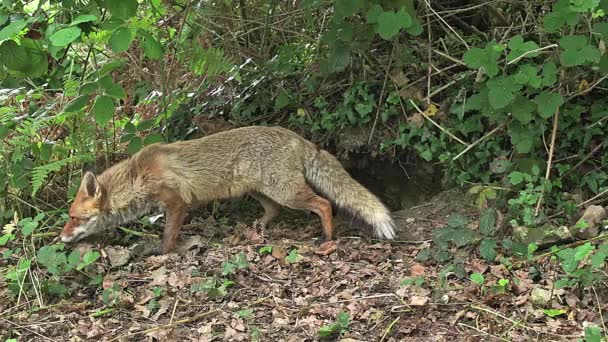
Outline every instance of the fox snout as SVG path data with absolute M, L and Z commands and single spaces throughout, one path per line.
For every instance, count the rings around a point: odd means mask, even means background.
M 72 241 L 76 238 L 75 230 L 76 226 L 73 219 L 70 218 L 66 223 L 63 228 L 63 229 L 56 240 L 60 240 L 63 242 L 68 243 Z

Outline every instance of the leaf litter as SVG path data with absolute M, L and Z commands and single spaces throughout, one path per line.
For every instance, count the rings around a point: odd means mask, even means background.
M 429 246 L 429 242 L 411 243 L 409 236 L 393 242 L 371 240 L 367 237 L 348 236 L 348 227 L 340 230 L 342 237 L 336 242 L 320 244 L 311 239 L 317 237 L 313 219 L 278 220 L 277 226 L 266 229 L 240 222 L 219 241 L 211 241 L 204 223 L 184 233 L 177 253 L 166 255 L 141 255 L 126 247 L 110 245 L 103 247 L 102 259 L 93 266 L 104 276 L 99 288 L 86 284 L 87 278 L 80 273 L 69 279 L 71 292 L 67 298 L 51 300 L 41 308 L 33 297 L 22 300 L 18 305 L 5 289 L 0 288 L 0 337 L 18 332 L 24 341 L 52 340 L 149 341 L 316 341 L 321 339 L 320 331 L 336 333 L 333 338 L 340 341 L 472 341 L 480 339 L 522 341 L 535 340 L 566 341 L 584 337 L 584 327 L 599 319 L 596 296 L 588 290 L 569 291 L 553 289 L 559 268 L 555 263 L 547 262 L 533 273 L 525 263 L 508 268 L 495 262 L 488 262 L 471 252 L 463 264 L 464 272 L 482 274 L 486 282 L 481 286 L 440 264 L 418 260 L 416 255 Z M 416 232 L 437 228 L 436 222 L 447 222 L 445 214 L 428 214 L 444 205 L 440 203 L 408 221 Z M 542 307 L 532 299 L 533 293 L 542 294 Z M 77 247 L 84 253 L 94 246 L 85 243 Z M 505 291 L 494 291 L 498 286 L 504 286 Z M 345 328 L 336 321 L 340 316 Z M 546 312 L 556 313 L 551 318 Z

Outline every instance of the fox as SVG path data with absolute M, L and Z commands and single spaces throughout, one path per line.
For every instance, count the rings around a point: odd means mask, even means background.
M 248 126 L 226 130 L 196 139 L 148 145 L 130 157 L 111 166 L 98 175 L 91 171 L 84 171 L 79 188 L 68 211 L 69 217 L 57 239 L 68 244 L 108 229 L 132 222 L 156 209 L 165 212 L 165 223 L 159 252 L 164 255 L 173 251 L 188 211 L 193 207 L 213 201 L 239 197 L 248 194 L 260 203 L 265 213 L 256 222 L 265 228 L 279 213 L 282 207 L 313 212 L 320 218 L 324 241 L 334 240 L 334 227 L 332 221 L 332 202 L 339 208 L 345 209 L 371 226 L 378 238 L 391 240 L 395 237 L 395 224 L 387 207 L 373 194 L 350 176 L 336 157 L 286 127 Z

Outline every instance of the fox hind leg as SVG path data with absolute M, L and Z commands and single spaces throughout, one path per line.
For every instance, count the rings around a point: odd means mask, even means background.
M 250 195 L 255 199 L 260 202 L 264 209 L 264 214 L 258 221 L 259 225 L 266 226 L 279 214 L 281 207 L 278 203 L 264 195 L 257 193 L 251 193 Z
M 288 178 L 290 182 L 276 186 L 264 188 L 263 193 L 271 199 L 282 205 L 293 209 L 302 210 L 307 210 L 313 212 L 319 216 L 321 220 L 325 240 L 329 241 L 334 239 L 334 232 L 332 220 L 332 207 L 330 202 L 326 199 L 316 194 L 312 188 L 308 185 L 303 177 Z

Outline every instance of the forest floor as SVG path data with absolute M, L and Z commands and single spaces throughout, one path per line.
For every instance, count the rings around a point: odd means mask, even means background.
M 485 274 L 485 285 L 481 287 L 467 278 L 445 270 L 445 266 L 417 261 L 416 255 L 429 246 L 432 229 L 446 225 L 446 216 L 456 210 L 470 216 L 476 225 L 475 214 L 463 207 L 455 208 L 457 199 L 444 193 L 417 207 L 399 213 L 402 227 L 399 237 L 393 242 L 371 240 L 369 232 L 354 230 L 346 220 L 336 219 L 339 238 L 336 251 L 328 256 L 316 254 L 320 232 L 318 219 L 312 215 L 285 210 L 276 222 L 262 232 L 250 225 L 259 210 L 235 201 L 221 205 L 220 211 L 228 210 L 231 216 L 223 220 L 200 220 L 187 226 L 183 231 L 179 253 L 147 256 L 144 250 L 159 243 L 154 237 L 123 237 L 122 242 L 93 240 L 76 245 L 78 249 L 101 248 L 103 257 L 93 266 L 104 276 L 102 285 L 86 285 L 86 276 L 68 279 L 72 293 L 66 298 L 41 305 L 36 298 L 9 298 L 8 290 L 0 288 L 0 338 L 20 334 L 19 341 L 77 341 L 81 340 L 126 341 L 313 341 L 320 339 L 320 331 L 338 332 L 333 341 L 471 341 L 480 339 L 511 341 L 572 341 L 583 337 L 584 326 L 601 315 L 597 305 L 605 306 L 593 289 L 583 289 L 578 292 L 557 290 L 543 309 L 532 303 L 531 292 L 536 288 L 549 289 L 560 272 L 558 265 L 547 259 L 532 277 L 526 262 L 514 262 L 511 268 L 499 263 L 488 263 L 476 256 L 475 250 L 465 250 L 463 266 L 466 271 Z M 493 291 L 501 279 L 510 279 L 505 291 Z M 562 314 L 550 318 L 542 309 L 562 310 Z

